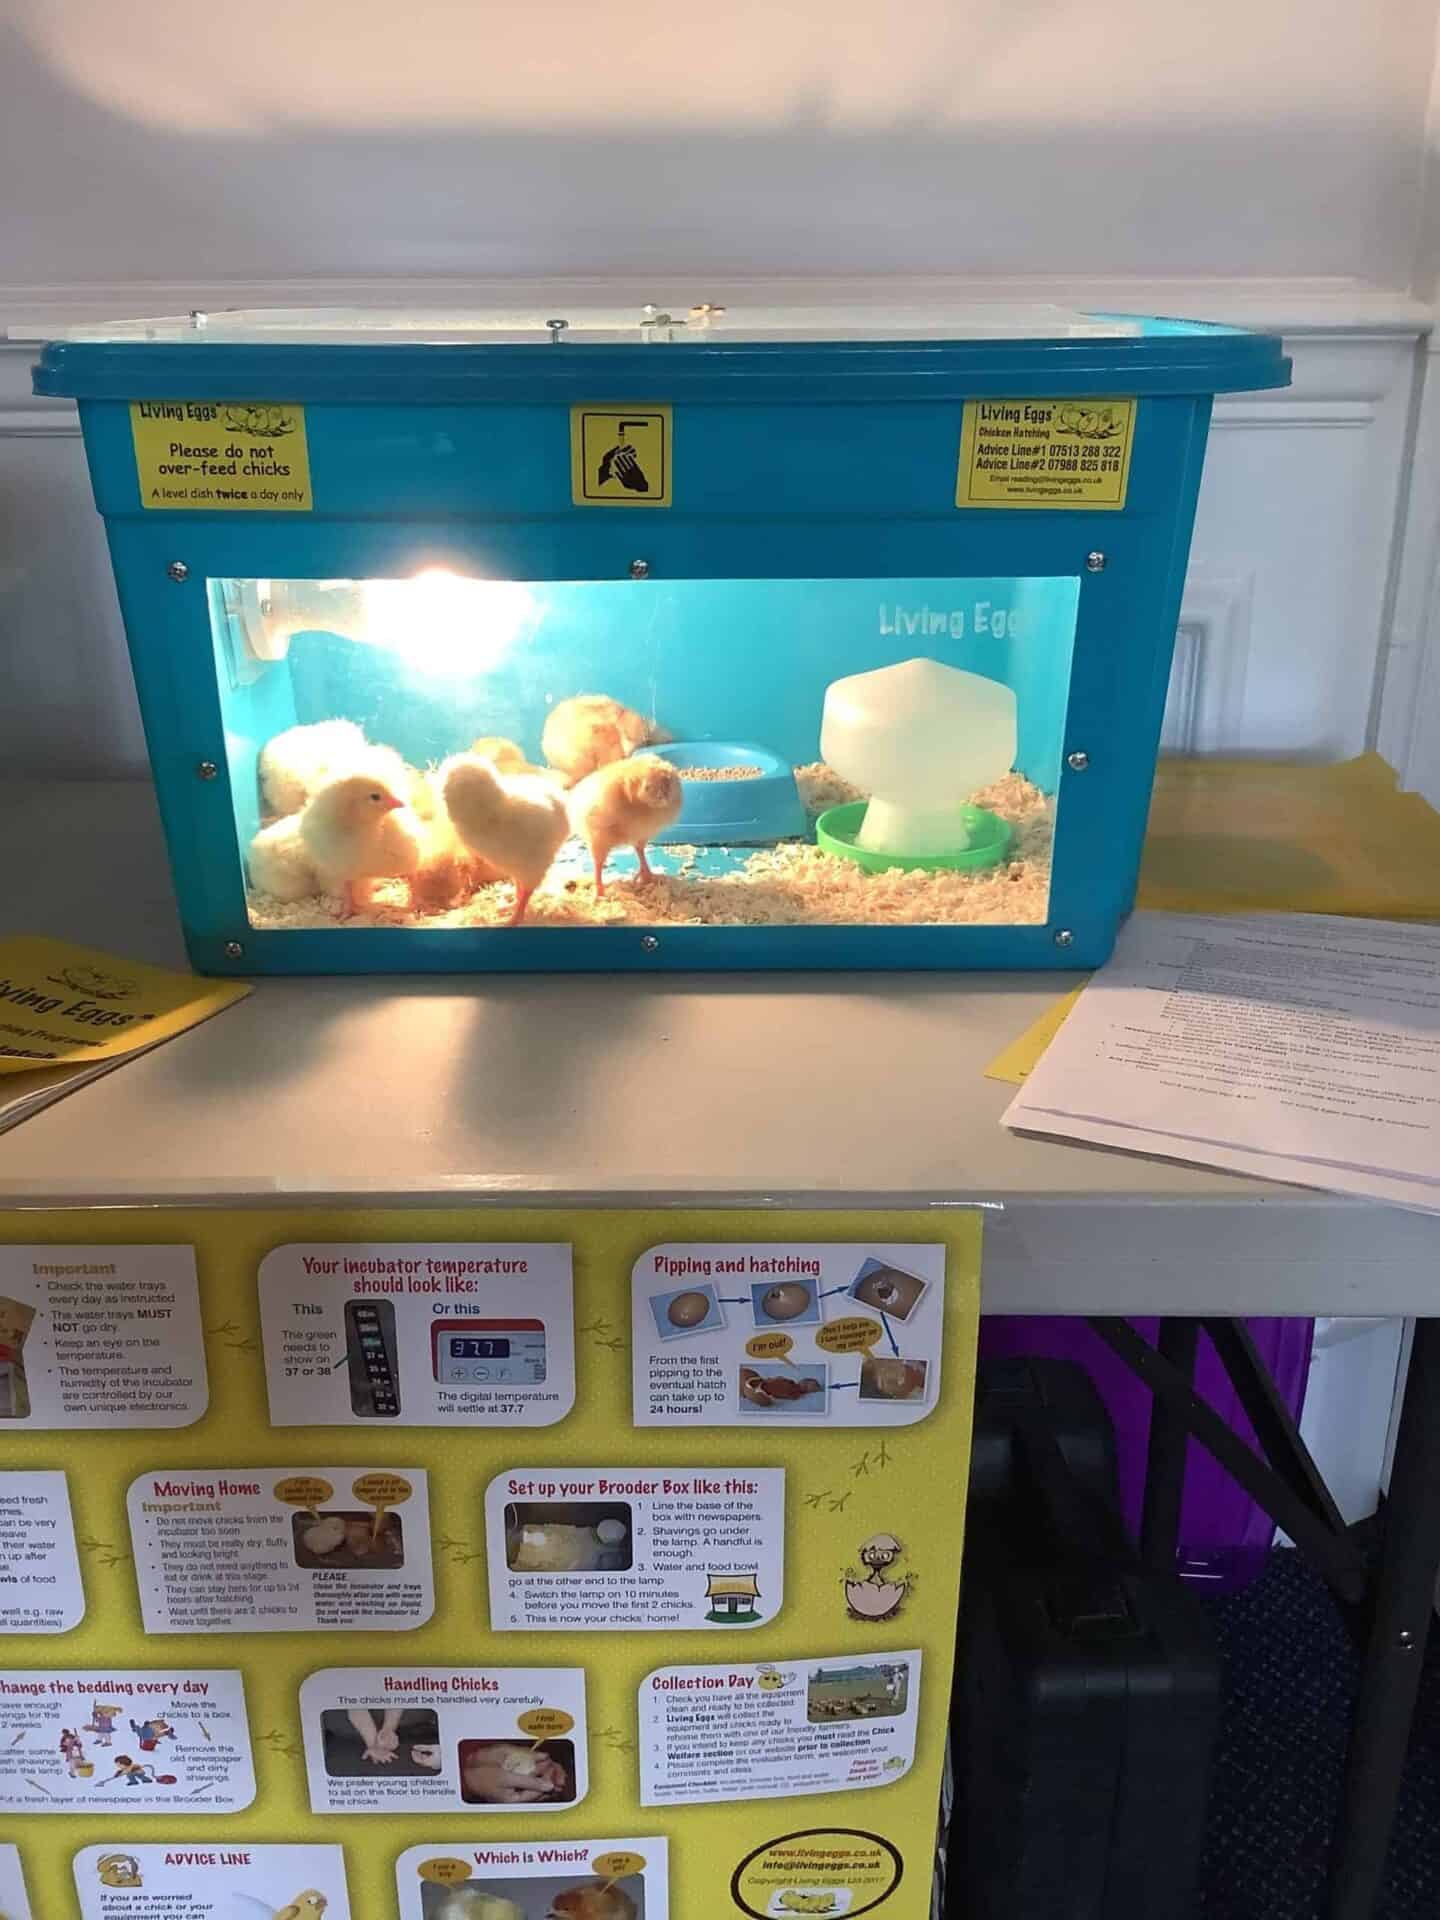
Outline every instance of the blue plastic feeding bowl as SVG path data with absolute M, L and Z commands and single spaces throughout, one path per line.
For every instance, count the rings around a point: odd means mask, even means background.
M 656 843 L 705 845 L 764 844 L 807 835 L 808 824 L 791 765 L 768 749 L 742 742 L 687 741 L 659 745 L 653 750 L 680 772 L 685 793 L 679 821 L 656 836 Z M 727 778 L 694 777 L 698 773 L 722 774 L 731 769 L 747 770 Z

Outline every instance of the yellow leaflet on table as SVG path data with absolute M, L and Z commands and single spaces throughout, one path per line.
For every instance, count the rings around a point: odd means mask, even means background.
M 207 981 L 39 935 L 0 937 L 0 1074 L 29 1072 L 42 1065 L 75 1065 L 112 1059 L 153 1046 L 206 1019 L 251 992 L 248 984 Z
M 1373 752 L 1339 764 L 1322 766 L 1204 759 L 1160 761 L 1142 863 L 1138 904 L 1144 910 L 1192 912 L 1307 912 L 1405 920 L 1440 920 L 1440 815 L 1418 794 L 1399 792 L 1397 775 Z M 1060 998 L 985 1068 L 986 1077 L 1020 1085 L 1058 1032 L 1083 987 Z
M 985 1070 L 985 1077 L 1016 1085 L 1022 1084 L 1057 1034 L 1084 989 L 1083 984 L 1052 1003 L 1040 1017 L 988 1064 Z
M 481 1912 L 533 1920 L 565 1889 L 583 1920 L 704 1920 L 813 1911 L 927 1920 L 948 1715 L 971 1429 L 980 1272 L 980 1215 L 941 1211 L 438 1210 L 11 1212 L 0 1234 L 0 1292 L 27 1313 L 28 1417 L 0 1417 L 0 1474 L 38 1489 L 65 1475 L 83 1586 L 83 1617 L 66 1631 L 8 1633 L 0 1678 L 0 1842 L 17 1840 L 36 1914 L 93 1918 L 103 1887 L 136 1886 L 132 1908 L 172 1886 L 244 1892 L 340 1920 L 372 1920 Z M 244 1538 L 245 1572 L 234 1577 L 246 1510 L 258 1500 L 278 1517 Z M 144 1670 L 163 1676 L 159 1707 L 124 1692 Z M 293 1630 L 284 1607 L 321 1608 L 324 1630 Z M 50 1699 L 43 1676 L 69 1673 L 80 1691 Z M 254 1801 L 238 1758 L 242 1719 L 254 1770 Z M 389 1730 L 363 1669 L 399 1711 Z

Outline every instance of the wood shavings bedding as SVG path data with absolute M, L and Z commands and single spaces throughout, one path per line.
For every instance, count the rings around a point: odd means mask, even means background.
M 678 768 L 682 781 L 704 783 L 729 782 L 754 779 L 761 777 L 763 770 L 758 764 L 736 764 L 727 766 Z
M 567 842 L 528 911 L 527 926 L 663 925 L 831 925 L 1040 924 L 1047 918 L 1053 831 L 1053 802 L 1014 772 L 972 796 L 974 803 L 1007 818 L 1016 833 L 1010 857 L 998 866 L 975 873 L 889 871 L 875 874 L 802 841 L 752 851 L 737 870 L 717 877 L 699 872 L 700 849 L 668 848 L 680 861 L 679 873 L 659 875 L 648 886 L 633 878 L 610 878 L 604 899 L 596 898 L 588 856 L 577 840 Z M 257 928 L 376 927 L 466 928 L 502 925 L 513 909 L 513 889 L 507 881 L 482 888 L 464 906 L 439 914 L 411 914 L 401 882 L 384 882 L 369 910 L 341 921 L 341 901 L 333 896 L 286 904 L 252 892 L 249 899 L 251 924 Z M 822 764 L 795 770 L 807 813 L 863 797 Z

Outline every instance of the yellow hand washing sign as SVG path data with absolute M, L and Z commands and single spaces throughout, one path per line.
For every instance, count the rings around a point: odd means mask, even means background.
M 1133 399 L 990 399 L 969 401 L 964 405 L 956 502 L 959 507 L 1119 510 L 1125 505 L 1137 404 Z
M 578 406 L 571 410 L 572 496 L 576 506 L 628 506 L 669 507 L 672 497 L 672 417 L 670 407 Z
M 131 404 L 130 413 L 141 505 L 146 509 L 222 511 L 310 511 L 313 505 L 304 407 L 277 403 L 145 401 Z

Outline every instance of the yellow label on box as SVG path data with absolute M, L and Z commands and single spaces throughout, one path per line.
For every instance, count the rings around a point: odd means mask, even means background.
M 146 401 L 131 404 L 130 412 L 141 504 L 145 509 L 222 511 L 310 511 L 313 506 L 304 407 L 279 403 Z
M 971 400 L 964 405 L 956 502 L 958 507 L 1118 510 L 1125 505 L 1137 404 L 1134 399 L 1082 400 Z
M 669 507 L 672 497 L 672 416 L 670 407 L 578 406 L 571 409 L 572 493 L 576 506 L 614 506 Z

